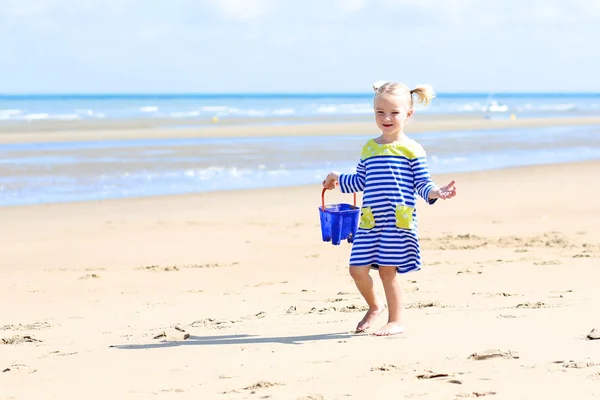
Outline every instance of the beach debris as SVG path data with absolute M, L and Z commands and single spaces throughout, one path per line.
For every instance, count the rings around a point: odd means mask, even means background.
M 599 340 L 600 338 L 600 330 L 598 330 L 595 328 L 591 330 L 591 332 L 587 335 L 587 339 L 590 340 Z
M 18 335 L 10 337 L 1 339 L 1 343 L 9 345 L 14 344 L 26 343 L 37 342 L 43 342 L 40 340 L 36 339 L 31 336 L 25 336 Z
M 470 355 L 469 359 L 481 361 L 479 360 L 486 360 L 495 358 L 512 359 L 519 359 L 519 356 L 511 351 L 504 351 L 497 349 L 490 349 L 480 352 L 476 352 Z

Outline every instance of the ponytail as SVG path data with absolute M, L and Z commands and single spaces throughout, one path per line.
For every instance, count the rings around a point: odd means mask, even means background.
M 428 106 L 431 101 L 436 96 L 431 85 L 426 84 L 418 85 L 415 88 L 411 90 L 403 84 L 389 81 L 380 80 L 373 83 L 372 86 L 375 93 L 375 99 L 380 96 L 387 95 L 395 95 L 406 96 L 411 108 L 414 106 L 415 99 L 412 95 L 416 95 L 418 103 Z
M 411 98 L 413 94 L 417 94 L 418 103 L 425 105 L 428 105 L 432 99 L 436 96 L 431 85 L 419 85 L 410 91 Z

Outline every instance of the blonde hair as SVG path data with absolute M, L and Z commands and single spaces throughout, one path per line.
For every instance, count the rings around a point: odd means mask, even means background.
M 431 85 L 426 84 L 418 85 L 412 90 L 402 83 L 382 81 L 378 81 L 373 84 L 373 88 L 375 92 L 375 99 L 380 96 L 387 95 L 395 95 L 397 96 L 408 95 L 410 102 L 410 107 L 414 107 L 415 97 L 412 95 L 416 95 L 419 104 L 428 105 L 435 96 L 436 96 Z

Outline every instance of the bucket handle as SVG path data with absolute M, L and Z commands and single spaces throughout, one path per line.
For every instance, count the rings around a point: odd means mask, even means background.
M 329 189 L 325 188 L 322 191 L 322 210 L 325 211 L 325 192 Z M 356 192 L 353 193 L 354 206 L 356 206 Z

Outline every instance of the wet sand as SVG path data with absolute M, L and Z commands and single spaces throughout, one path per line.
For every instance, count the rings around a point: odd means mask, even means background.
M 98 140 L 155 139 L 174 138 L 284 136 L 358 135 L 373 134 L 376 129 L 370 117 L 348 118 L 341 122 L 337 119 L 319 119 L 311 118 L 292 122 L 303 122 L 288 125 L 284 120 L 238 120 L 234 121 L 224 120 L 215 123 L 199 120 L 154 120 L 92 121 L 38 121 L 29 123 L 19 122 L 0 122 L 0 144 L 15 143 Z M 486 119 L 485 115 L 467 116 L 440 116 L 416 114 L 410 122 L 408 129 L 411 133 L 438 131 L 522 128 L 558 126 L 600 125 L 600 116 L 561 117 L 549 118 Z

